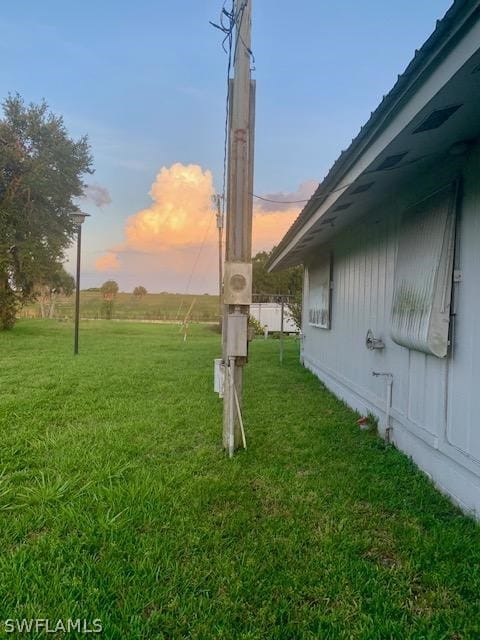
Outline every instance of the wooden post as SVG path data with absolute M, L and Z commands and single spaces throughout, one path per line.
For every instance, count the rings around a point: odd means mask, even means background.
M 219 286 L 219 321 L 220 329 L 222 329 L 223 307 L 222 291 L 223 281 L 222 271 L 223 261 L 222 241 L 223 229 L 223 217 L 221 209 L 221 195 L 217 194 L 215 198 L 216 199 L 217 209 L 216 220 L 218 232 L 218 254 Z
M 230 85 L 230 109 L 228 161 L 228 178 L 226 220 L 225 263 L 251 265 L 253 165 L 254 117 L 254 107 L 255 91 L 250 72 L 251 20 L 251 0 L 235 0 L 233 12 L 237 18 L 234 48 L 234 78 Z M 240 304 L 230 304 L 226 294 L 230 287 L 225 269 L 224 297 L 223 348 L 223 358 L 225 365 L 229 370 L 226 374 L 231 382 L 226 388 L 224 404 L 223 445 L 230 453 L 242 445 L 243 440 L 239 413 L 242 406 L 243 368 L 246 363 L 247 319 L 251 297 L 251 283 L 245 275 L 240 275 L 247 283 Z M 241 273 L 247 274 L 248 269 Z
M 281 314 L 280 335 L 280 361 L 281 365 L 283 363 L 284 343 L 284 299 L 282 296 L 281 301 Z

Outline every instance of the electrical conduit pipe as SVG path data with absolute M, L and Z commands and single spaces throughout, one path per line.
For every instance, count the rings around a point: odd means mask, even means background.
M 391 431 L 392 429 L 390 425 L 390 413 L 392 402 L 392 394 L 393 378 L 393 374 L 389 372 L 377 372 L 373 371 L 372 374 L 375 377 L 384 377 L 386 381 L 387 388 L 386 389 L 386 396 L 385 415 L 384 419 L 385 439 L 388 444 L 391 440 Z

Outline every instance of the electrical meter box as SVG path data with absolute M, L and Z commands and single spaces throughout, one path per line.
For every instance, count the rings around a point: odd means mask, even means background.
M 252 281 L 252 264 L 243 262 L 225 262 L 224 289 L 224 304 L 235 305 L 247 305 L 251 304 Z
M 227 356 L 236 356 L 247 357 L 247 334 L 248 316 L 239 312 L 237 313 L 229 314 L 227 317 L 227 342 L 226 346 Z

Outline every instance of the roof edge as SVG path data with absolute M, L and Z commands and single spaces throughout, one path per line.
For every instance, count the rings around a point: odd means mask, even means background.
M 442 19 L 437 21 L 434 30 L 414 56 L 389 92 L 383 98 L 347 149 L 342 151 L 325 177 L 273 252 L 266 265 L 269 272 L 276 268 L 279 259 L 294 236 L 321 206 L 351 167 L 370 145 L 385 122 L 392 116 L 406 96 L 423 77 L 431 72 L 432 64 L 438 61 L 440 55 L 444 48 L 454 40 L 480 10 L 480 0 L 455 0 Z

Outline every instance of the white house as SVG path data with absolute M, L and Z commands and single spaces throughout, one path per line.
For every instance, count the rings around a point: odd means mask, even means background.
M 379 418 L 380 431 L 423 468 L 437 486 L 464 509 L 480 517 L 480 13 L 480 0 L 456 0 L 346 151 L 342 153 L 277 248 L 269 263 L 271 271 L 303 263 L 305 267 L 302 362 L 334 392 L 362 414 L 372 413 Z

